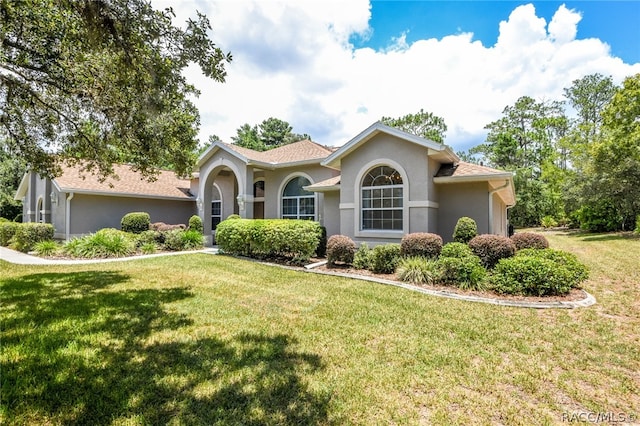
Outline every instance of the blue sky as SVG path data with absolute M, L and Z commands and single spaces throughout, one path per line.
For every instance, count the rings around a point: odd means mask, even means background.
M 640 2 L 600 1 L 559 2 L 555 1 L 516 2 L 508 1 L 384 1 L 354 0 L 151 0 L 156 7 L 173 6 L 177 25 L 199 10 L 210 17 L 213 29 L 210 35 L 216 44 L 233 55 L 233 62 L 227 66 L 228 76 L 223 85 L 206 79 L 195 66 L 187 71 L 187 78 L 203 92 L 195 102 L 201 114 L 200 140 L 205 143 L 211 134 L 229 142 L 243 124 L 255 125 L 272 116 L 288 121 L 296 133 L 307 133 L 316 141 L 329 146 L 341 146 L 382 116 L 399 117 L 423 109 L 443 118 L 448 126 L 445 142 L 457 150 L 464 150 L 484 142 L 487 124 L 500 118 L 503 109 L 525 95 L 540 100 L 562 100 L 563 92 L 575 80 L 594 73 L 611 76 L 617 85 L 626 77 L 640 72 Z
M 372 4 L 370 25 L 372 29 L 371 37 L 367 40 L 355 35 L 350 39 L 355 45 L 361 47 L 366 46 L 378 49 L 386 47 L 391 39 L 405 33 L 407 42 L 430 38 L 441 38 L 447 35 L 463 32 L 474 32 L 474 39 L 479 40 L 486 46 L 495 45 L 499 33 L 498 26 L 500 21 L 507 20 L 511 12 L 519 5 L 530 3 L 534 4 L 538 15 L 549 22 L 560 5 L 564 4 L 567 8 L 579 11 L 582 15 L 577 34 L 577 38 L 597 38 L 609 44 L 613 54 L 630 63 L 640 63 L 640 1 L 569 1 L 565 2 L 551 1 L 518 2 L 510 1 L 384 1 L 374 0 Z

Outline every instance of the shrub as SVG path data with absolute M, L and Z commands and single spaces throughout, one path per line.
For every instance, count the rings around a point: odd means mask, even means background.
M 274 219 L 226 219 L 217 225 L 216 236 L 216 242 L 222 250 L 227 253 L 261 258 L 268 257 L 281 257 L 290 258 L 297 262 L 307 261 L 316 252 L 321 232 L 320 226 L 317 222 L 306 220 Z
M 340 262 L 351 265 L 353 263 L 356 250 L 356 246 L 354 242 L 350 237 L 343 235 L 332 235 L 327 242 L 327 261 L 329 266 L 335 266 L 337 262 Z
M 439 281 L 440 276 L 439 269 L 436 262 L 419 256 L 414 256 L 412 257 L 404 258 L 399 261 L 396 271 L 399 279 L 404 282 L 408 282 L 414 284 L 433 284 Z
M 485 289 L 485 280 L 487 273 L 479 257 L 472 254 L 473 255 L 458 257 L 441 257 L 436 261 L 440 271 L 440 281 L 445 284 L 450 284 L 465 290 L 481 290 Z
M 443 242 L 442 238 L 439 235 L 431 233 L 411 233 L 403 236 L 401 243 L 401 255 L 406 257 L 419 256 L 426 258 L 437 258 L 442 250 Z
M 475 237 L 469 242 L 469 246 L 475 255 L 479 257 L 486 268 L 493 268 L 500 259 L 507 258 L 513 256 L 515 252 L 515 246 L 510 238 L 502 236 L 490 234 L 483 234 Z
M 319 242 L 315 253 L 316 257 L 325 257 L 326 255 L 327 243 L 327 234 L 326 227 L 322 226 L 320 228 L 321 233 L 320 234 Z
M 201 234 L 203 234 L 203 223 L 201 218 L 197 215 L 192 215 L 189 220 L 188 225 L 188 229 L 191 230 L 195 231 Z
M 552 260 L 530 256 L 518 256 L 511 258 L 501 259 L 496 266 L 491 277 L 491 287 L 499 293 L 521 295 L 547 296 L 567 294 L 571 289 L 571 279 L 569 271 Z
M 84 237 L 75 239 L 65 244 L 63 248 L 64 252 L 74 257 L 89 258 L 99 258 L 122 257 L 133 254 L 135 247 L 135 239 L 129 234 L 125 232 L 110 228 L 106 228 Z
M 187 228 L 186 225 L 182 224 L 167 224 L 163 222 L 157 222 L 150 224 L 150 228 L 148 229 L 156 231 L 163 232 L 174 230 L 184 230 Z
M 164 249 L 171 251 L 175 251 L 192 250 L 202 248 L 204 240 L 203 235 L 199 232 L 192 230 L 173 229 L 169 231 L 164 231 Z
M 150 243 L 144 243 L 140 248 L 141 253 L 146 254 L 152 254 L 156 253 L 157 249 L 157 245 L 154 243 L 148 242 Z
M 477 225 L 474 219 L 467 217 L 460 217 L 457 222 L 454 229 L 453 238 L 454 242 L 467 243 L 477 235 Z
M 39 242 L 42 241 L 52 240 L 54 235 L 54 228 L 52 224 L 40 223 L 22 223 L 17 227 L 13 236 L 9 242 L 10 247 L 20 251 L 27 252 L 33 249 L 34 245 Z
M 136 235 L 136 247 L 140 248 L 146 244 L 160 245 L 164 243 L 164 234 L 158 231 L 152 230 L 151 229 Z
M 553 216 L 547 216 L 549 215 L 542 217 L 540 225 L 544 228 L 550 228 L 557 227 L 558 223 Z
M 587 279 L 589 275 L 589 271 L 586 265 L 580 262 L 574 254 L 565 251 L 547 248 L 548 249 L 525 249 L 517 252 L 515 257 L 534 257 L 552 261 L 557 265 L 561 267 L 566 268 L 569 273 L 571 287 L 579 287 L 579 284 Z
M 181 235 L 182 241 L 182 246 L 184 250 L 194 250 L 202 248 L 204 244 L 204 238 L 202 233 L 196 230 L 184 230 Z
M 130 212 L 123 216 L 121 220 L 121 231 L 137 234 L 150 229 L 150 217 L 148 213 L 144 212 Z
M 241 219 L 241 216 L 237 214 L 233 214 L 229 215 L 226 219 L 226 220 L 230 220 Z
M 444 245 L 440 253 L 440 257 L 449 257 L 460 258 L 468 256 L 474 256 L 473 252 L 470 247 L 466 244 L 458 242 L 451 242 Z
M 368 246 L 366 242 L 360 244 L 358 249 L 355 253 L 353 261 L 353 267 L 359 269 L 371 269 L 371 254 L 372 250 Z
M 41 241 L 36 243 L 33 248 L 37 255 L 42 256 L 52 256 L 56 254 L 60 251 L 61 247 L 57 242 L 50 240 L 45 241 Z
M 389 274 L 394 273 L 401 257 L 401 251 L 400 244 L 390 243 L 391 244 L 378 245 L 373 248 L 371 254 L 371 270 L 375 273 L 380 273 Z
M 549 247 L 548 241 L 544 235 L 536 233 L 530 232 L 523 232 L 521 233 L 517 233 L 511 236 L 511 241 L 515 244 L 516 250 L 531 249 L 544 249 Z
M 636 221 L 634 233 L 639 234 L 640 234 L 640 216 L 639 214 L 636 218 Z
M 21 224 L 13 222 L 8 221 L 4 221 L 0 223 L 0 246 L 8 246 L 10 241 L 14 236 L 17 229 Z

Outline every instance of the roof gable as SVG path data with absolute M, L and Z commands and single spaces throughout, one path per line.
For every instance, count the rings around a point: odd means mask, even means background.
M 439 154 L 438 157 L 452 161 L 459 161 L 458 157 L 445 145 L 415 135 L 384 124 L 378 121 L 373 124 L 328 156 L 321 164 L 324 166 L 340 169 L 340 163 L 342 158 L 354 151 L 360 146 L 373 138 L 379 134 L 384 133 L 412 143 L 416 144 L 429 150 L 430 155 Z

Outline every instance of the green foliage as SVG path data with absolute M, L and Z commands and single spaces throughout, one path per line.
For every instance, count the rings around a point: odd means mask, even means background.
M 371 262 L 371 266 L 370 268 L 372 272 L 377 273 L 389 274 L 394 273 L 401 258 L 401 249 L 400 244 L 390 243 L 376 246 L 372 249 L 370 256 Z
M 226 253 L 260 258 L 281 257 L 292 259 L 297 262 L 307 261 L 315 252 L 318 246 L 321 232 L 320 225 L 316 222 L 305 220 L 275 219 L 226 219 L 219 224 L 216 231 L 216 241 L 220 248 Z
M 485 290 L 485 280 L 487 273 L 479 257 L 474 255 L 459 257 L 441 257 L 435 262 L 440 271 L 440 280 L 442 283 L 455 286 L 465 290 Z
M 79 1 L 52 2 L 47 0 L 2 2 L 0 17 L 2 52 L 0 58 L 0 142 L 43 176 L 58 173 L 58 160 L 86 161 L 102 175 L 110 174 L 114 162 L 132 164 L 145 175 L 152 175 L 159 165 L 170 164 L 182 176 L 193 166 L 199 121 L 198 111 L 190 99 L 199 92 L 189 83 L 183 71 L 192 63 L 197 63 L 205 76 L 219 82 L 225 79 L 225 63 L 231 61 L 231 56 L 222 52 L 209 38 L 211 26 L 207 17 L 199 13 L 182 26 L 172 24 L 174 14 L 170 9 L 156 10 L 147 0 Z M 56 156 L 49 155 L 51 147 L 60 147 Z
M 349 265 L 353 263 L 356 250 L 356 246 L 354 242 L 350 237 L 342 235 L 332 235 L 327 242 L 327 261 L 329 266 L 335 266 L 339 262 Z
M 496 266 L 491 276 L 491 286 L 495 291 L 505 294 L 524 295 L 543 296 L 562 295 L 567 293 L 572 289 L 570 272 L 552 260 L 530 256 L 517 256 L 509 259 L 501 259 Z
M 527 232 L 520 232 L 522 233 L 517 233 L 510 237 L 515 246 L 516 250 L 521 250 L 530 248 L 535 249 L 544 249 L 549 247 L 549 243 L 545 236 L 539 233 Z
M 458 220 L 454 228 L 453 238 L 454 242 L 457 242 L 466 244 L 473 238 L 477 235 L 477 225 L 474 219 L 467 217 L 462 217 L 458 219 Z
M 576 256 L 572 253 L 560 250 L 547 248 L 545 249 L 524 249 L 517 252 L 515 257 L 532 257 L 549 260 L 555 263 L 559 267 L 565 268 L 568 272 L 569 281 L 568 284 L 572 287 L 579 287 L 579 285 L 589 277 L 589 271 L 586 265 L 580 262 Z
M 198 249 L 203 247 L 204 239 L 203 235 L 199 232 L 194 230 L 187 230 L 175 229 L 164 232 L 164 249 L 171 251 L 181 251 Z
M 27 169 L 27 165 L 21 157 L 3 149 L 3 143 L 0 139 L 0 217 L 10 218 L 13 221 L 18 215 L 22 213 L 22 202 L 14 199 L 14 197 L 24 174 Z
M 197 215 L 194 215 L 190 217 L 188 224 L 189 224 L 188 229 L 191 230 L 198 232 L 203 235 L 203 223 L 201 218 Z
M 354 256 L 353 263 L 353 267 L 359 269 L 371 269 L 371 254 L 372 250 L 371 250 L 366 242 L 362 242 L 359 247 Z
M 434 284 L 440 280 L 440 271 L 437 265 L 437 262 L 420 256 L 411 256 L 413 257 L 402 258 L 399 262 L 396 271 L 398 277 L 401 281 L 413 284 Z
M 513 256 L 515 252 L 515 246 L 509 238 L 502 236 L 490 234 L 483 234 L 475 237 L 469 242 L 469 246 L 475 255 L 479 257 L 486 268 L 493 268 L 500 259 L 507 258 Z
M 150 215 L 145 212 L 130 212 L 123 216 L 121 220 L 121 231 L 126 232 L 137 234 L 141 233 L 150 229 L 151 222 L 150 221 Z
M 417 256 L 434 259 L 438 257 L 442 249 L 443 241 L 439 235 L 431 233 L 411 233 L 403 236 L 401 240 L 401 255 L 407 257 Z
M 0 224 L 0 246 L 8 246 L 11 239 L 12 239 L 20 225 L 19 223 L 7 221 L 2 221 Z
M 73 257 L 86 258 L 101 258 L 124 257 L 133 254 L 135 250 L 135 236 L 122 231 L 110 228 L 106 228 L 100 230 L 93 234 L 71 240 L 62 247 L 64 253 Z
M 150 243 L 145 243 L 140 246 L 140 250 L 142 254 L 152 254 L 156 253 L 157 249 L 157 245 L 154 243 L 148 242 Z
M 230 215 L 225 219 L 228 220 L 241 219 L 241 216 L 237 214 L 232 214 Z
M 623 218 L 620 214 L 618 206 L 610 198 L 602 198 L 595 201 L 591 200 L 584 204 L 577 212 L 578 217 L 581 229 L 591 232 L 606 232 L 620 230 Z
M 558 226 L 558 223 L 553 216 L 547 215 L 541 219 L 540 223 L 542 227 L 548 229 L 548 228 L 552 228 Z
M 52 240 L 54 235 L 54 228 L 52 224 L 38 223 L 22 223 L 17 227 L 13 236 L 9 242 L 9 246 L 14 249 L 20 251 L 27 252 L 33 249 L 34 245 L 39 242 L 42 241 Z
M 474 255 L 470 247 L 466 244 L 458 242 L 451 242 L 444 245 L 440 254 L 440 257 L 448 257 L 461 258 Z
M 148 230 L 140 233 L 136 235 L 136 247 L 140 248 L 145 245 L 149 244 L 160 245 L 164 244 L 164 235 L 162 232 L 153 230 Z
M 252 126 L 246 123 L 236 130 L 236 136 L 231 138 L 236 145 L 247 148 L 259 151 L 263 151 L 272 149 L 286 144 L 312 138 L 308 135 L 301 135 L 292 132 L 292 128 L 288 122 L 272 117 L 265 120 L 259 125 Z
M 327 243 L 327 232 L 326 227 L 322 226 L 321 226 L 320 230 L 321 230 L 319 241 L 316 251 L 315 256 L 318 257 L 325 257 L 326 255 Z
M 42 241 L 35 243 L 33 248 L 37 255 L 46 257 L 53 256 L 57 254 L 61 251 L 61 246 L 57 242 L 50 240 Z
M 634 232 L 637 234 L 640 234 L 640 213 L 636 218 L 636 223 Z
M 447 126 L 444 119 L 422 109 L 417 114 L 409 114 L 399 118 L 383 117 L 379 120 L 384 124 L 427 139 L 440 143 L 444 143 L 444 136 L 447 130 Z

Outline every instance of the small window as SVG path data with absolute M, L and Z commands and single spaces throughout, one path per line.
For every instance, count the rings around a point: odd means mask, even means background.
M 265 183 L 264 180 L 259 180 L 254 183 L 254 188 L 253 190 L 254 194 L 254 198 L 264 198 Z
M 402 177 L 395 169 L 388 166 L 376 166 L 365 175 L 362 186 L 361 195 L 361 226 L 362 230 L 403 230 L 403 182 Z
M 289 219 L 302 219 L 315 220 L 315 197 L 314 193 L 303 189 L 304 186 L 310 185 L 309 180 L 304 177 L 300 176 L 290 180 L 284 188 L 282 200 L 282 217 Z
M 212 192 L 211 212 L 211 216 L 212 230 L 215 230 L 217 226 L 222 220 L 222 202 L 220 193 L 217 187 L 214 185 Z

